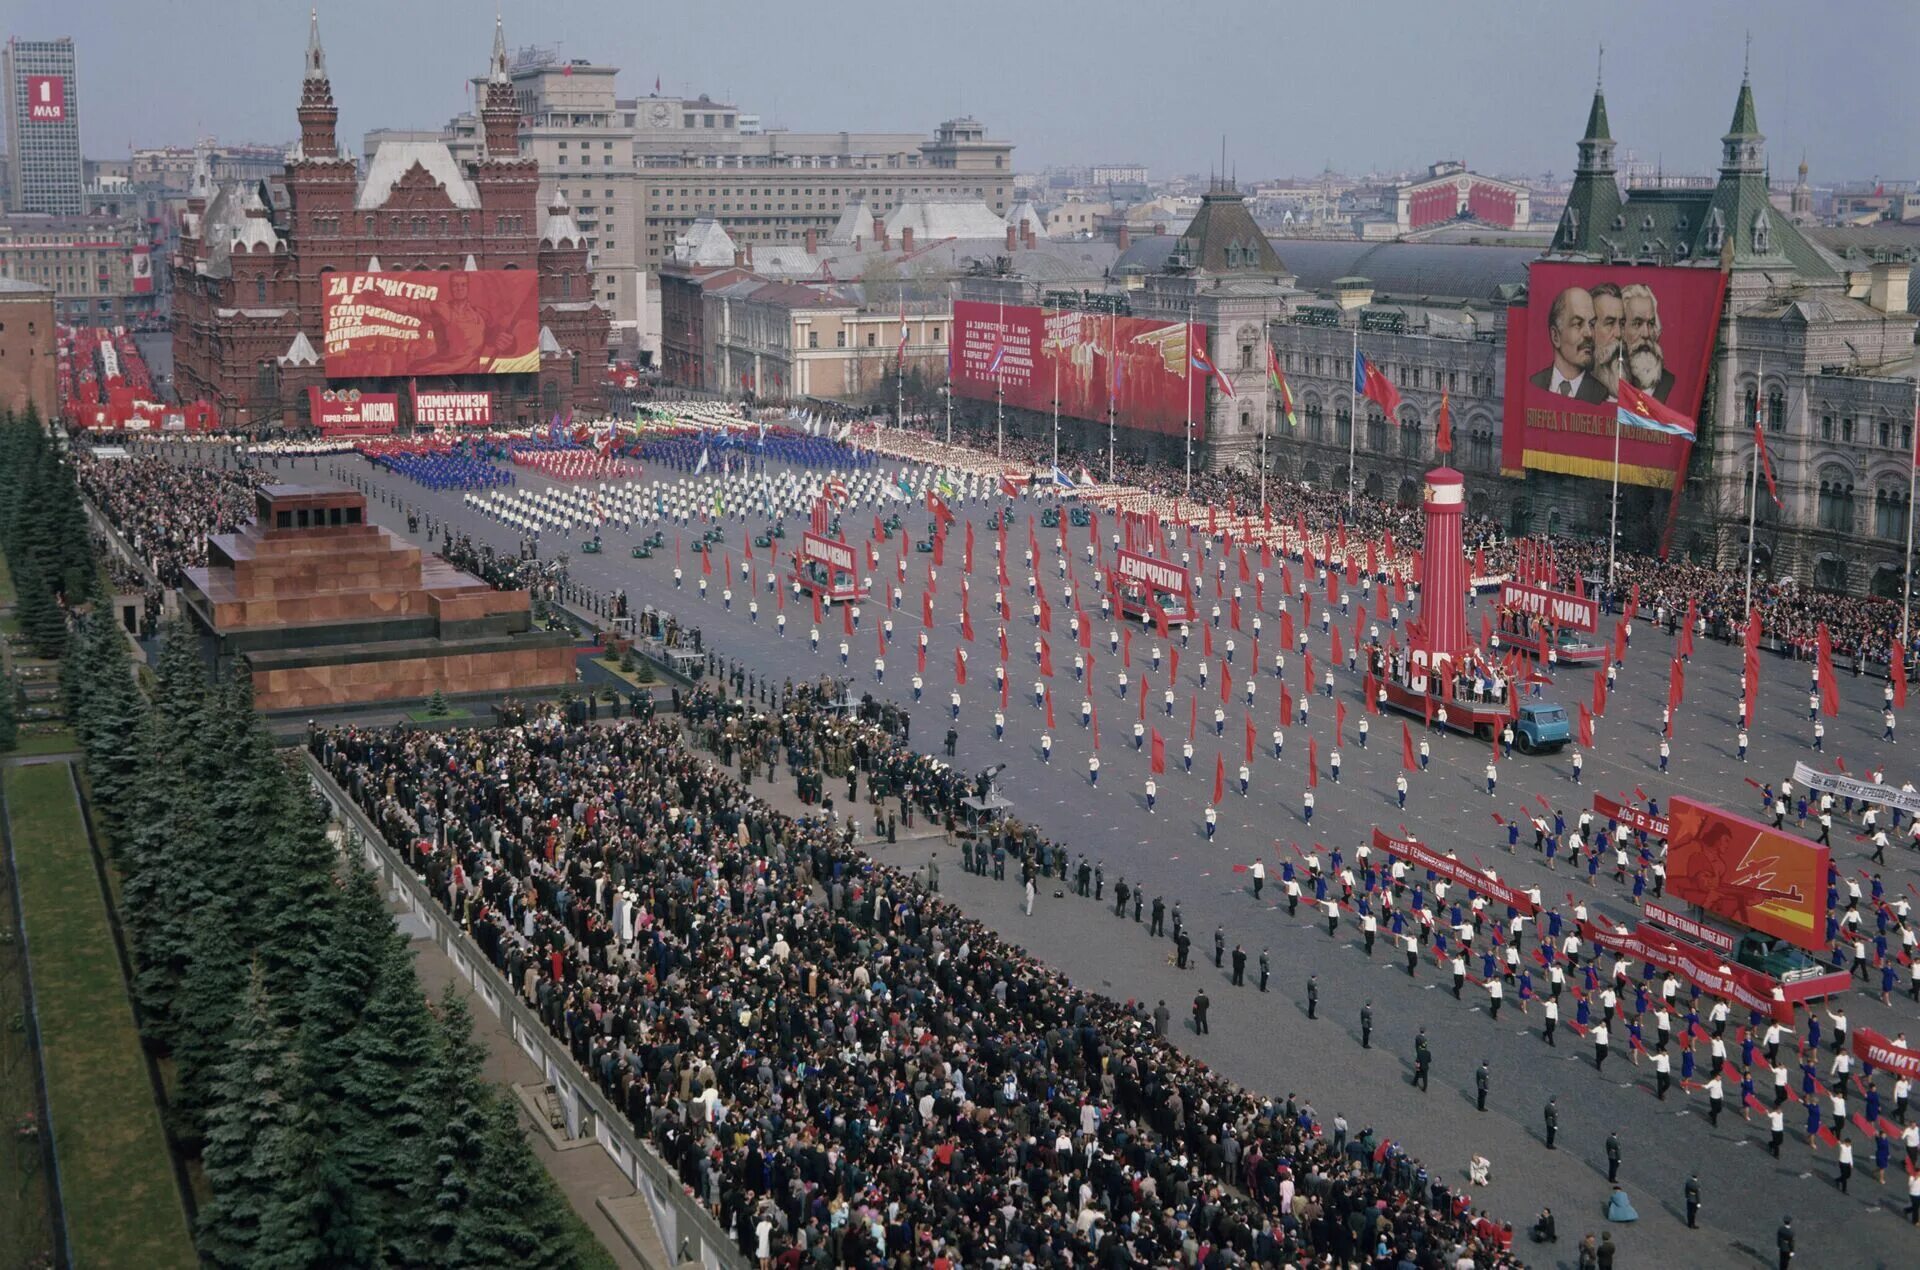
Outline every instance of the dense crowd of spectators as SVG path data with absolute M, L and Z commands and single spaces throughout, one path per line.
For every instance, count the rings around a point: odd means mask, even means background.
M 102 512 L 164 587 L 179 587 L 187 568 L 205 564 L 208 535 L 233 531 L 253 519 L 259 475 L 252 469 L 182 465 L 144 454 L 102 459 L 84 447 L 76 447 L 71 458 L 81 492 Z
M 1643 613 L 1662 601 L 1684 613 L 1690 600 L 1698 600 L 1700 617 L 1722 638 L 1745 619 L 1745 576 L 1682 559 L 1621 550 L 1615 559 L 1615 590 L 1605 593 L 1608 553 L 1605 541 L 1554 538 L 1552 559 L 1569 587 L 1576 572 L 1593 584 L 1614 612 L 1621 610 L 1632 587 L 1638 584 Z M 1820 622 L 1827 623 L 1836 652 L 1886 664 L 1899 637 L 1902 611 L 1897 600 L 1843 595 L 1755 581 L 1754 596 L 1770 643 L 1783 651 L 1809 657 Z M 1269 479 L 1265 494 L 1274 519 L 1292 524 L 1301 515 L 1314 533 L 1344 523 L 1351 532 L 1378 539 L 1391 530 L 1397 546 L 1418 549 L 1424 532 L 1420 509 L 1358 494 L 1350 507 L 1345 490 Z M 1195 470 L 1190 490 L 1194 500 L 1225 509 L 1230 504 L 1257 511 L 1261 503 L 1258 472 Z M 1188 489 L 1184 465 L 1121 454 L 1115 457 L 1113 480 L 1164 494 L 1180 494 Z M 1468 549 L 1482 549 L 1490 573 L 1513 569 L 1516 543 L 1496 520 L 1469 517 L 1463 529 Z M 1053 439 L 1006 437 L 1003 452 L 1008 463 L 1047 473 L 1053 464 Z M 1063 445 L 1061 468 L 1075 473 L 1083 462 L 1099 482 L 1108 479 L 1105 449 L 1074 454 L 1071 467 Z M 998 442 L 992 434 L 956 432 L 956 442 L 992 450 Z M 922 429 L 930 438 L 944 436 L 943 423 Z M 1908 644 L 1909 663 L 1920 645 L 1917 638 Z
M 674 717 L 590 727 L 542 714 L 517 726 L 451 733 L 346 728 L 314 733 L 311 746 L 585 1069 L 760 1266 L 1105 1266 L 1363 1264 L 1387 1267 L 1509 1264 L 1511 1235 L 1373 1130 L 1327 1134 L 1310 1106 L 1276 1102 L 1229 1084 L 1164 1040 L 1167 1012 L 1087 993 L 940 899 L 936 877 L 882 867 L 851 845 L 859 792 L 897 796 L 904 816 L 952 822 L 971 790 L 960 773 L 900 746 L 878 719 L 827 684 L 786 689 L 764 707 L 702 687 L 686 699 L 684 725 L 724 762 L 740 761 L 744 783 L 689 748 Z M 752 781 L 774 779 L 783 765 L 816 814 L 789 818 L 753 795 Z M 836 812 L 831 793 L 844 778 L 849 798 Z

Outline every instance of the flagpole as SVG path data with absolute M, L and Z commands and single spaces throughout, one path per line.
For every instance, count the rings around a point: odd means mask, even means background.
M 1760 361 L 1755 391 L 1756 401 L 1753 422 L 1755 433 L 1755 447 L 1751 462 L 1748 517 L 1748 539 L 1743 608 L 1750 613 L 1752 608 L 1752 589 L 1755 555 L 1755 528 L 1757 508 L 1757 486 L 1761 461 L 1760 447 L 1763 443 L 1761 432 L 1761 388 L 1764 382 L 1764 357 Z
M 1349 377 L 1349 485 L 1348 505 L 1350 514 L 1354 508 L 1357 452 L 1357 383 L 1359 375 L 1358 335 L 1359 315 L 1356 309 L 1353 327 L 1351 373 Z
M 1000 369 L 996 374 L 996 459 L 1003 459 L 1004 451 L 1004 370 Z M 1004 360 L 1004 292 L 999 296 L 997 321 L 998 327 L 997 336 L 1001 341 L 1001 355 Z
M 1920 474 L 1920 464 L 1914 463 L 1914 455 L 1909 455 L 1909 522 L 1905 547 L 1905 567 L 1903 573 L 1902 615 L 1900 645 L 1895 654 L 1900 657 L 1903 669 L 1909 645 L 1914 541 L 1915 537 L 1914 510 L 1914 499 L 1916 491 L 1916 474 Z M 1920 384 L 1916 384 L 1915 424 L 1920 427 Z M 1920 454 L 1920 436 L 1916 436 L 1916 454 Z
M 1616 376 L 1616 412 L 1613 424 L 1613 448 L 1611 501 L 1607 585 L 1608 592 L 1613 592 L 1615 588 L 1621 431 L 1617 401 L 1619 377 L 1624 374 L 1624 350 L 1619 348 L 1616 352 L 1617 365 Z
M 1185 439 L 1186 452 L 1185 461 L 1185 496 L 1190 498 L 1191 491 L 1193 448 L 1193 424 L 1191 394 L 1191 376 L 1193 357 L 1192 305 L 1190 301 L 1187 307 L 1185 332 L 1187 355 L 1183 383 L 1186 406 Z
M 953 382 L 952 375 L 957 326 L 954 320 L 954 311 L 953 288 L 951 280 L 948 284 L 949 299 L 947 371 L 946 382 L 946 444 L 950 447 L 952 443 Z
M 1116 403 L 1118 380 L 1117 345 L 1117 331 L 1115 313 L 1109 312 L 1109 403 L 1108 410 L 1109 436 L 1109 462 L 1108 480 L 1111 484 L 1115 478 L 1116 450 Z

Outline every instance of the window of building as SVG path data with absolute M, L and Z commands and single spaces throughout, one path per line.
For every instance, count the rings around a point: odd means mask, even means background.
M 1767 411 L 1767 426 L 1770 431 L 1777 432 L 1784 430 L 1786 413 L 1784 393 L 1780 387 L 1776 386 L 1769 389 Z
M 267 298 L 267 290 L 266 281 L 264 277 L 255 278 L 255 298 L 257 303 L 264 304 Z
M 1854 440 L 1855 428 L 1855 419 L 1850 416 L 1844 416 L 1841 422 L 1841 439 L 1843 443 L 1851 444 Z
M 1834 424 L 1834 417 L 1830 414 L 1824 414 L 1821 421 L 1821 436 L 1823 441 L 1831 442 L 1834 438 L 1835 433 Z
M 840 330 L 836 332 L 836 348 L 846 348 L 846 338 L 847 334 L 845 330 Z
M 1875 493 L 1874 518 L 1874 535 L 1885 539 L 1904 540 L 1908 522 L 1907 490 L 1902 486 L 1888 484 L 1880 487 Z
M 1829 468 L 1822 473 L 1819 485 L 1818 504 L 1818 524 L 1821 529 L 1840 532 L 1851 531 L 1854 513 L 1854 488 L 1850 478 L 1842 468 Z
M 1877 424 L 1878 444 L 1882 447 L 1890 447 L 1892 443 L 1892 425 L 1890 420 L 1880 419 Z
M 867 347 L 872 348 L 877 346 L 877 332 L 869 331 L 866 338 Z

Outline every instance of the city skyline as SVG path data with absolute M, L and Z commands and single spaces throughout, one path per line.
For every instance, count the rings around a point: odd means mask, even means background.
M 1015 144 L 1016 168 L 1142 162 L 1157 179 L 1214 167 L 1224 133 L 1229 164 L 1246 178 L 1308 175 L 1329 165 L 1344 172 L 1416 171 L 1438 158 L 1462 158 L 1479 171 L 1568 175 L 1602 43 L 1613 133 L 1640 163 L 1674 172 L 1711 172 L 1741 74 L 1747 34 L 1760 121 L 1781 178 L 1805 156 L 1819 180 L 1913 179 L 1920 124 L 1898 106 L 1902 53 L 1920 39 L 1920 9 L 1877 0 L 1848 22 L 1778 34 L 1801 8 L 1779 0 L 1698 6 L 1686 27 L 1642 57 L 1625 33 L 1660 21 L 1657 5 L 1624 4 L 1620 23 L 1567 22 L 1552 29 L 1516 30 L 1511 5 L 1477 2 L 1438 14 L 1398 3 L 1327 14 L 1241 0 L 1213 5 L 1190 43 L 1154 43 L 1161 66 L 1129 66 L 1145 28 L 1136 20 L 1096 29 L 1075 6 L 986 2 L 966 28 L 842 14 L 806 14 L 753 4 L 685 12 L 673 32 L 657 36 L 604 0 L 554 7 L 513 0 L 502 7 L 510 48 L 536 45 L 619 69 L 621 94 L 709 95 L 759 115 L 767 128 L 927 131 L 943 118 L 969 113 Z M 185 30 L 223 33 L 216 47 L 250 51 L 238 66 L 194 68 L 205 90 L 154 97 L 139 69 L 153 43 L 126 3 L 91 5 L 9 31 L 23 38 L 75 38 L 84 148 L 89 157 L 116 158 L 128 147 L 189 143 L 198 136 L 277 142 L 289 139 L 286 72 L 305 48 L 306 5 L 243 6 L 219 0 L 192 0 L 171 10 Z M 472 105 L 468 81 L 484 69 L 494 5 L 440 0 L 398 9 L 361 0 L 320 4 L 347 150 L 370 128 L 434 128 Z M 1384 93 L 1352 94 L 1355 60 L 1373 66 Z M 914 74 L 859 73 L 892 55 Z M 1161 90 L 1180 82 L 1207 84 L 1207 97 Z M 1820 91 L 1844 72 L 1847 93 Z M 995 43 L 1019 19 L 1021 38 Z M 1889 38 L 1860 41 L 1863 26 Z M 946 58 L 925 58 L 936 39 Z

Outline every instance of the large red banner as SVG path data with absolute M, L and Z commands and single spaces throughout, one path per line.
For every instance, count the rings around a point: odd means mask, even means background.
M 955 304 L 951 373 L 956 393 L 968 399 L 994 401 L 999 393 L 1008 406 L 1052 413 L 1057 389 L 1060 414 L 1079 419 L 1106 421 L 1110 404 L 1117 425 L 1182 436 L 1190 414 L 1196 440 L 1204 436 L 1207 386 L 1211 376 L 1190 367 L 1190 341 L 1205 349 L 1209 331 L 1205 325 L 962 301 Z
M 1677 796 L 1669 808 L 1668 890 L 1675 896 L 1731 921 L 1780 938 L 1813 952 L 1824 951 L 1829 848 L 1774 831 L 1761 823 Z
M 452 271 L 379 272 L 335 272 L 324 275 L 322 331 L 326 374 L 330 377 L 368 377 L 440 374 L 496 374 L 538 372 L 540 364 L 537 277 L 532 271 Z
M 1667 838 L 1670 827 L 1666 817 L 1657 817 L 1639 808 L 1621 803 L 1602 794 L 1595 794 L 1593 798 L 1593 808 L 1598 813 L 1625 824 L 1631 829 L 1649 834 L 1657 838 Z
M 1589 632 L 1598 630 L 1598 604 L 1591 600 L 1512 581 L 1503 584 L 1500 601 L 1501 607 L 1526 613 L 1535 618 L 1547 620 L 1557 627 L 1568 627 Z
M 810 562 L 817 561 L 826 565 L 831 571 L 857 575 L 856 559 L 851 548 L 845 544 L 807 530 L 803 535 L 803 558 Z
M 27 98 L 26 119 L 33 123 L 60 122 L 67 120 L 65 82 L 63 76 L 25 75 Z
M 129 274 L 133 292 L 137 294 L 150 294 L 153 290 L 153 282 L 151 248 L 147 246 L 134 247 L 130 253 Z
M 311 417 L 314 426 L 325 435 L 378 435 L 391 433 L 398 424 L 398 394 L 366 394 L 353 389 L 340 391 L 310 387 L 308 391 Z
M 1851 1030 L 1850 1041 L 1855 1057 L 1870 1065 L 1873 1069 L 1890 1071 L 1911 1080 L 1920 1078 L 1920 1052 L 1867 1027 L 1861 1026 Z
M 1509 308 L 1506 355 L 1507 372 L 1501 462 L 1503 475 L 1518 476 L 1533 469 L 1611 480 L 1615 457 L 1616 383 L 1624 375 L 1647 394 L 1691 419 L 1699 412 L 1724 294 L 1725 275 L 1715 268 L 1596 265 L 1538 261 L 1529 268 L 1528 304 Z M 1629 426 L 1618 435 L 1619 478 L 1622 482 L 1670 490 L 1682 478 L 1692 443 L 1681 437 Z
M 1756 969 L 1727 960 L 1717 951 L 1695 946 L 1643 922 L 1629 932 L 1588 921 L 1580 931 L 1583 938 L 1612 953 L 1638 959 L 1659 969 L 1672 971 L 1710 995 L 1732 1001 L 1789 1024 L 1794 1020 L 1794 1003 L 1839 995 L 1849 989 L 1850 977 L 1845 971 L 1817 974 L 1786 981 L 1777 980 Z
M 491 392 L 483 390 L 468 391 L 426 390 L 415 388 L 412 393 L 415 426 L 429 428 L 456 427 L 487 427 L 493 423 L 493 397 Z

